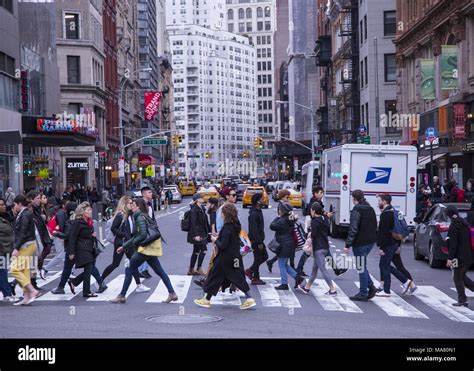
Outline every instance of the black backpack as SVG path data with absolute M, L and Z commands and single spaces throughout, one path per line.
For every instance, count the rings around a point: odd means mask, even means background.
M 191 210 L 187 210 L 184 214 L 184 215 L 181 221 L 181 230 L 184 232 L 190 232 L 191 228 L 191 217 L 190 212 L 191 214 Z

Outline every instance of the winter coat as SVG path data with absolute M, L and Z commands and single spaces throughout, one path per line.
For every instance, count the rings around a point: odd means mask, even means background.
M 67 242 L 67 255 L 74 255 L 74 259 L 76 267 L 80 268 L 90 263 L 94 263 L 96 259 L 95 249 L 94 248 L 97 239 L 92 235 L 94 231 L 92 226 L 91 228 L 84 219 L 80 218 L 73 221 Z
M 147 215 L 139 211 L 133 214 L 134 224 L 131 238 L 125 242 L 123 246 L 124 250 L 128 253 L 131 251 L 137 250 L 141 244 L 147 237 L 148 225 L 155 222 Z
M 12 224 L 8 220 L 2 216 L 0 216 L 0 256 L 5 256 L 9 254 L 13 251 L 15 240 L 14 232 Z
M 312 241 L 313 251 L 325 249 L 328 250 L 329 248 L 329 243 L 328 239 L 329 231 L 329 225 L 330 227 L 329 220 L 324 216 L 317 216 L 312 218 L 311 225 L 311 237 Z
M 32 212 L 27 209 L 23 209 L 16 219 L 14 228 L 15 232 L 15 249 L 19 250 L 25 243 L 37 240 L 36 239 L 35 230 L 35 226 Z
M 458 259 L 458 267 L 463 267 L 470 266 L 473 259 L 472 255 L 471 242 L 470 230 L 468 222 L 462 218 L 458 216 L 457 218 L 452 218 L 450 226 L 448 230 L 448 260 Z
M 282 257 L 287 258 L 294 256 L 295 252 L 295 248 L 294 231 L 295 221 L 288 215 L 284 216 L 275 218 L 270 226 L 270 230 L 275 231 L 275 237 L 276 241 L 280 244 L 280 248 L 277 254 L 278 258 Z
M 202 243 L 206 243 L 208 238 L 208 233 L 210 232 L 210 228 L 208 219 L 205 210 L 201 207 L 196 204 L 192 204 L 190 210 L 190 222 L 191 228 L 187 235 L 187 242 L 191 244 Z M 200 242 L 194 240 L 194 237 L 202 237 Z
M 51 245 L 51 240 L 46 224 L 45 220 L 43 219 L 43 215 L 42 208 L 33 206 L 32 211 L 34 223 L 38 231 L 42 243 L 44 247 Z
M 114 218 L 113 223 L 112 221 L 111 231 L 115 237 L 114 245 L 117 247 L 122 246 L 124 242 L 130 240 L 132 236 L 132 232 L 130 224 L 128 220 L 128 215 L 126 215 L 126 219 L 124 221 L 124 217 L 122 213 L 118 213 Z
M 225 223 L 219 233 L 219 236 L 215 243 L 218 251 L 217 255 L 214 260 L 212 268 L 203 286 L 204 291 L 209 294 L 216 295 L 220 289 L 224 290 L 232 283 L 243 292 L 250 290 L 245 278 L 244 267 L 242 257 L 240 253 L 240 235 L 241 227 L 240 223 Z
M 262 210 L 258 209 L 253 205 L 249 211 L 249 215 L 248 220 L 249 231 L 248 236 L 252 244 L 258 245 L 264 243 L 265 239 L 264 224 L 264 219 Z
M 346 242 L 346 247 L 359 247 L 374 244 L 377 239 L 377 223 L 375 211 L 367 202 L 362 202 L 356 205 L 355 205 L 350 214 L 350 223 L 348 235 Z
M 385 250 L 388 246 L 399 245 L 402 243 L 398 240 L 397 240 L 392 237 L 392 233 L 394 226 L 394 208 L 390 205 L 384 209 L 381 214 L 380 217 L 379 227 L 377 237 L 377 245 L 381 248 L 379 249 Z

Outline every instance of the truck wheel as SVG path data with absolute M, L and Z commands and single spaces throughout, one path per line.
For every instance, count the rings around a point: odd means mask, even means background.
M 424 260 L 425 258 L 425 256 L 419 253 L 418 250 L 418 245 L 416 241 L 416 234 L 414 234 L 413 244 L 414 252 L 414 259 L 420 261 Z
M 430 240 L 429 249 L 429 254 L 428 258 L 429 260 L 429 264 L 431 268 L 439 268 L 443 267 L 443 262 L 445 261 L 436 259 L 434 257 L 433 247 L 431 242 Z
M 330 226 L 330 233 L 332 238 L 338 238 L 340 234 L 339 235 L 339 230 L 337 225 L 335 224 L 334 220 L 332 220 Z

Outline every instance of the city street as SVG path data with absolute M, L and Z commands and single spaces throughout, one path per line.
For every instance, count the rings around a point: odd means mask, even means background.
M 324 296 L 327 287 L 320 275 L 311 294 L 306 295 L 298 291 L 278 292 L 273 287 L 279 283 L 279 270 L 276 264 L 271 275 L 264 263 L 261 268 L 261 275 L 268 285 L 251 287 L 258 306 L 246 311 L 239 310 L 238 306 L 243 300 L 239 294 L 221 294 L 213 299 L 211 309 L 201 308 L 193 303 L 194 299 L 202 297 L 202 290 L 192 282 L 193 277 L 186 275 L 192 250 L 179 226 L 179 216 L 191 199 L 186 197 L 180 205 L 174 204 L 170 211 L 161 211 L 158 222 L 165 240 L 164 254 L 160 261 L 171 278 L 180 300 L 176 303 L 161 304 L 167 293 L 159 278 L 152 272 L 153 278 L 143 281 L 152 291 L 145 293 L 129 292 L 127 303 L 122 305 L 112 304 L 107 301 L 116 296 L 122 286 L 124 270 L 123 261 L 107 280 L 109 289 L 97 298 L 84 299 L 77 289 L 75 297 L 66 289 L 66 295 L 53 295 L 49 291 L 56 287 L 62 266 L 58 265 L 55 273 L 50 271 L 47 282 L 39 281 L 47 292 L 30 307 L 16 307 L 1 302 L 0 337 L 10 338 L 232 338 L 472 338 L 474 331 L 474 311 L 467 308 L 456 308 L 451 306 L 456 297 L 450 269 L 431 269 L 426 261 L 414 261 L 411 238 L 402 248 L 403 260 L 419 288 L 413 296 L 402 296 L 399 282 L 392 276 L 392 298 L 377 298 L 369 302 L 352 302 L 347 298 L 357 292 L 358 276 L 356 270 L 350 270 L 339 277 L 333 276 L 338 288 L 337 298 Z M 270 208 L 263 211 L 266 225 L 266 244 L 273 236 L 268 226 L 276 214 L 276 203 L 271 201 Z M 369 257 L 369 272 L 379 280 L 378 255 L 375 248 Z M 112 245 L 98 259 L 97 266 L 101 272 L 112 260 Z M 247 229 L 248 210 L 239 202 L 239 216 L 243 226 Z M 343 239 L 331 240 L 333 253 L 340 255 L 344 246 Z M 181 320 L 182 323 L 157 323 L 146 319 L 152 316 L 164 316 L 165 321 Z M 202 316 L 216 316 L 215 322 L 190 323 L 194 320 L 203 321 L 208 319 Z M 311 273 L 312 257 L 306 262 L 305 273 Z M 245 267 L 251 265 L 252 253 L 244 258 Z M 205 267 L 210 256 L 210 246 L 205 261 Z M 298 251 L 296 262 L 302 253 Z M 294 281 L 290 278 L 291 288 Z

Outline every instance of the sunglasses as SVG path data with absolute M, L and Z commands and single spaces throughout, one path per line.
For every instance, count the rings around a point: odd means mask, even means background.
M 230 193 L 229 196 L 235 197 L 236 195 L 236 193 Z

